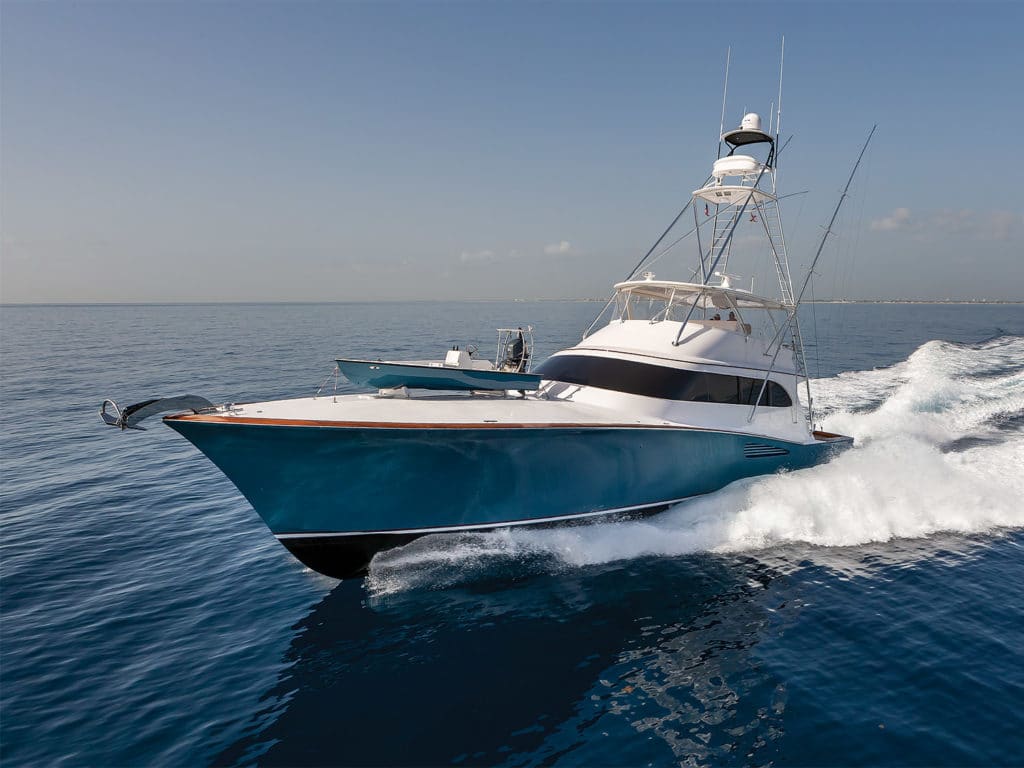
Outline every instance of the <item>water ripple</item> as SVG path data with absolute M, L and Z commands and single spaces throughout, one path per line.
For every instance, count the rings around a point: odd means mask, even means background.
M 830 425 L 851 429 L 859 445 L 839 462 L 800 473 L 750 481 L 643 523 L 420 541 L 375 561 L 369 580 L 338 583 L 304 569 L 279 546 L 231 484 L 188 444 L 157 424 L 150 431 L 121 434 L 98 423 L 99 401 L 194 392 L 225 401 L 312 393 L 337 354 L 377 356 L 382 338 L 409 356 L 431 356 L 450 343 L 492 345 L 493 327 L 531 322 L 540 329 L 539 359 L 572 340 L 597 308 L 593 304 L 386 305 L 0 308 L 2 469 L 0 488 L 0 735 L 5 765 L 383 764 L 823 764 L 847 754 L 851 763 L 1006 764 L 1024 752 L 1015 711 L 1024 694 L 1020 465 L 1024 317 L 1016 308 L 926 308 L 899 318 L 901 334 L 891 335 L 875 310 L 834 309 L 857 343 L 820 346 L 819 401 Z

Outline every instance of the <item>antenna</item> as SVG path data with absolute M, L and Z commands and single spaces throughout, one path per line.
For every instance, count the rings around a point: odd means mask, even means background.
M 775 127 L 776 145 L 777 145 L 781 128 L 781 117 L 783 74 L 785 39 L 783 34 L 782 39 L 780 57 L 780 70 L 779 81 L 778 104 L 776 115 Z
M 722 136 L 724 132 L 724 119 L 726 107 L 726 102 L 729 74 L 729 70 L 731 55 L 731 45 L 727 49 L 727 55 L 723 93 L 722 107 L 720 125 L 720 130 L 718 136 L 718 145 L 716 159 L 721 157 Z

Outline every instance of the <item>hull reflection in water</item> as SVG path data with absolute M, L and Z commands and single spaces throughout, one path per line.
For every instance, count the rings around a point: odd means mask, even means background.
M 216 758 L 220 764 L 301 765 L 496 765 L 515 757 L 531 764 L 570 754 L 572 765 L 674 763 L 672 741 L 663 735 L 637 743 L 626 714 L 649 694 L 621 676 L 623 659 L 634 657 L 643 665 L 685 637 L 689 644 L 673 653 L 698 667 L 686 673 L 694 724 L 705 714 L 715 725 L 701 724 L 708 735 L 725 726 L 741 727 L 746 733 L 733 739 L 747 751 L 779 725 L 780 713 L 771 710 L 777 681 L 765 674 L 735 678 L 737 670 L 754 666 L 748 650 L 770 618 L 757 599 L 772 576 L 755 566 L 735 566 L 712 557 L 666 567 L 664 562 L 638 560 L 626 570 L 611 567 L 554 576 L 536 573 L 510 585 L 509 576 L 531 568 L 522 562 L 495 568 L 488 578 L 440 592 L 394 595 L 365 609 L 365 593 L 355 584 L 341 584 L 299 624 L 279 684 L 264 697 L 274 703 L 274 720 Z M 324 740 L 340 722 L 363 724 L 346 727 L 344 739 Z M 738 694 L 727 701 L 715 695 L 738 683 Z M 609 743 L 629 746 L 628 755 L 607 752 Z M 628 606 L 628 615 L 615 616 L 615 606 Z M 668 575 L 675 587 L 668 594 L 663 586 Z M 612 728 L 612 740 L 597 734 Z M 683 685 L 679 677 L 663 683 Z
M 974 685 L 973 649 L 943 638 L 985 635 L 976 616 L 933 599 L 935 584 L 953 584 L 949 596 L 956 604 L 986 590 L 1014 592 L 1003 577 L 1019 570 L 1020 535 L 1011 540 L 953 536 L 835 549 L 794 545 L 751 556 L 701 554 L 675 558 L 639 558 L 619 563 L 567 569 L 551 553 L 535 552 L 530 558 L 494 556 L 480 536 L 481 558 L 464 549 L 433 562 L 436 574 L 411 580 L 425 586 L 447 579 L 445 590 L 408 589 L 369 599 L 357 583 L 336 586 L 297 626 L 277 684 L 263 696 L 266 704 L 248 735 L 217 756 L 216 764 L 263 765 L 703 765 L 833 764 L 838 754 L 857 764 L 899 764 L 906 755 L 900 730 L 915 727 L 914 755 L 925 764 L 977 764 L 982 754 L 999 764 L 1009 762 L 1020 740 L 1012 719 L 985 704 L 987 696 L 1010 697 L 1017 674 L 992 687 Z M 879 666 L 878 654 L 900 661 Z M 965 731 L 964 716 L 979 726 Z

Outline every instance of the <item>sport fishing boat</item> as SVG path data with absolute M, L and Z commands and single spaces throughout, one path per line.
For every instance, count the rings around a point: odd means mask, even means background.
M 340 579 L 365 572 L 374 554 L 426 535 L 606 520 L 652 513 L 747 477 L 812 466 L 851 444 L 852 438 L 816 430 L 798 314 L 803 289 L 795 293 L 788 263 L 776 184 L 778 131 L 762 130 L 760 116 L 751 112 L 736 130 L 723 132 L 711 173 L 628 277 L 615 285 L 610 300 L 578 343 L 551 356 L 535 370 L 536 382 L 502 382 L 497 393 L 414 375 L 405 382 L 364 379 L 376 392 L 217 405 L 193 396 L 147 401 L 121 411 L 109 400 L 101 411 L 105 422 L 125 430 L 154 413 L 178 410 L 163 422 L 189 440 L 233 482 L 283 545 L 311 569 Z M 660 279 L 649 268 L 687 239 L 696 243 L 693 265 L 678 280 Z M 770 289 L 759 293 L 735 273 L 745 265 L 755 275 L 758 261 L 770 276 Z M 688 209 L 693 213 L 694 227 L 669 245 L 663 245 Z M 359 382 L 355 368 L 342 368 Z
M 540 375 L 529 373 L 533 348 L 533 328 L 499 328 L 497 350 L 494 362 L 478 357 L 476 345 L 468 345 L 466 349 L 452 348 L 441 361 L 377 361 L 342 358 L 336 360 L 337 370 L 351 382 L 359 386 L 377 388 L 382 395 L 393 389 L 394 394 L 404 395 L 407 389 L 490 391 L 537 390 L 541 381 Z

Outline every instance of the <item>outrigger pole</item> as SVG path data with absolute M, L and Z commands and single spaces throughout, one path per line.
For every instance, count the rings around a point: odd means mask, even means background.
M 792 310 L 794 321 L 804 294 L 813 275 L 814 270 L 842 206 L 847 196 L 850 187 L 868 146 L 877 128 L 877 123 L 872 128 L 860 152 L 823 236 L 808 270 L 799 293 L 797 295 Z M 812 428 L 814 424 L 813 409 L 813 403 L 810 386 L 810 381 L 805 367 L 804 374 L 808 403 L 808 415 Z M 800 354 L 804 355 L 803 345 L 801 336 L 801 347 Z
M 877 127 L 876 123 L 872 128 L 859 154 L 856 162 L 819 245 L 795 302 L 794 308 L 798 307 L 812 275 L 817 262 L 822 252 L 828 237 L 832 231 L 832 227 L 847 196 L 848 192 L 860 163 Z

